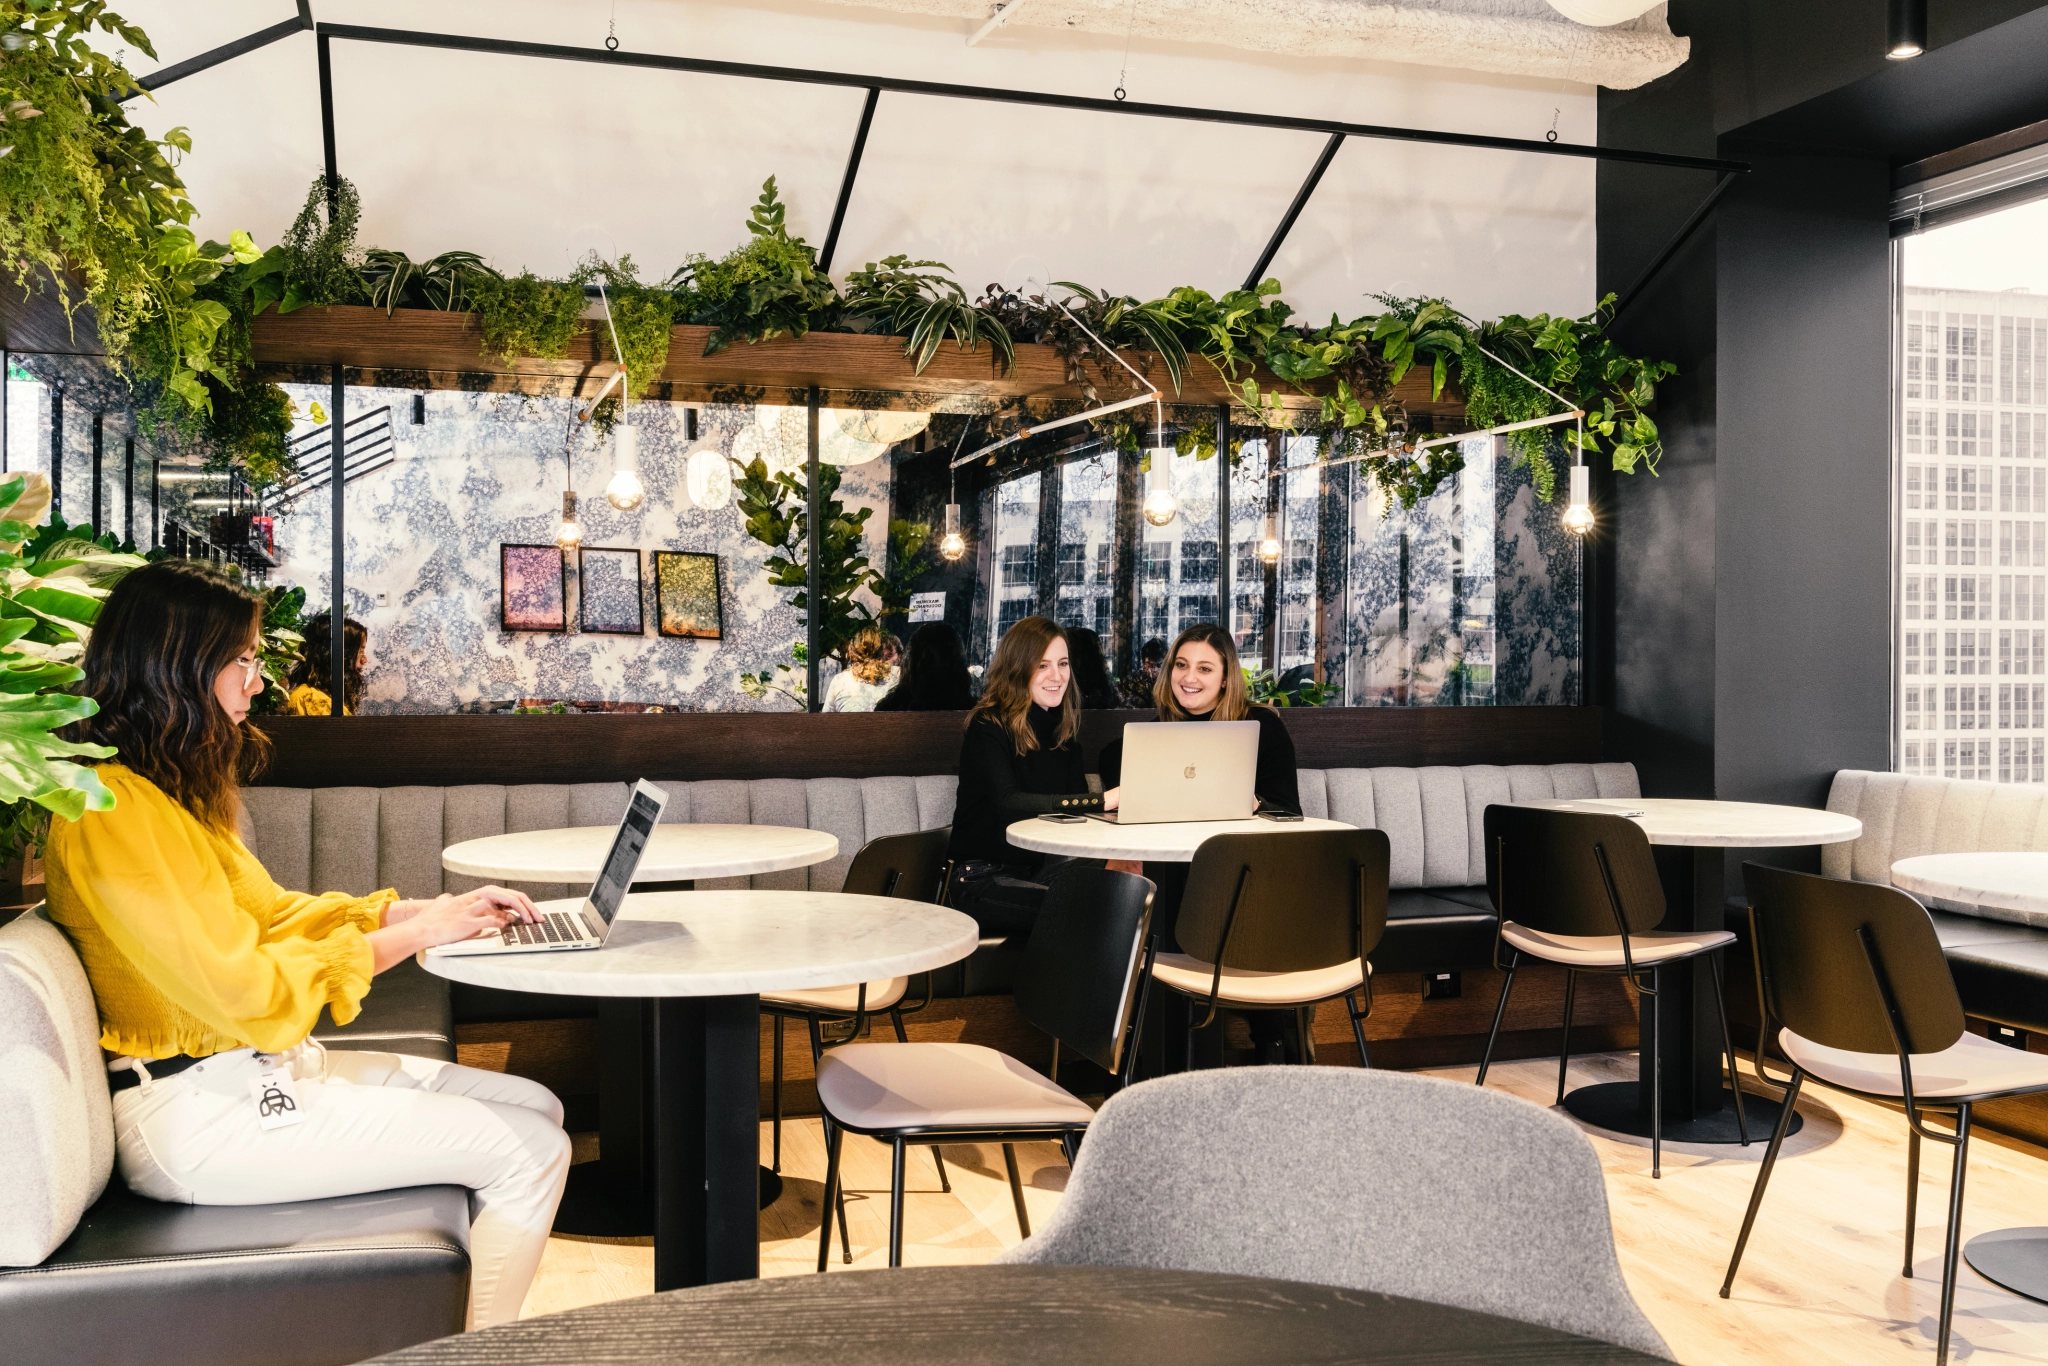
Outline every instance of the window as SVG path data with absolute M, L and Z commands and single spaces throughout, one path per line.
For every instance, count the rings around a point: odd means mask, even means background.
M 1000 563 L 1002 577 L 1005 586 L 1036 586 L 1036 546 L 1032 544 L 1013 544 L 1001 547 Z
M 1906 658 L 1904 672 L 1908 675 L 1917 675 L 1920 671 L 1920 649 L 1921 633 L 1916 631 L 1905 632 L 1905 646 Z M 2003 634 L 2009 636 L 2009 632 Z
M 2012 631 L 2002 629 L 1998 634 L 1999 649 L 1998 660 L 1998 671 L 2001 676 L 2011 674 Z M 1918 672 L 1913 669 L 1908 669 L 1907 672 Z
M 1926 359 L 1924 333 L 1933 330 L 1926 325 L 1924 310 L 1909 310 L 1905 332 L 1907 357 L 1905 381 L 1907 398 L 1923 398 L 1923 363 Z
M 1213 541 L 1183 541 L 1180 545 L 1180 580 L 1184 584 L 1214 583 L 1217 578 L 1217 547 Z M 1185 624 L 1213 619 L 1213 608 L 1211 616 L 1195 618 L 1182 617 Z
M 2031 728 L 2040 729 L 2048 722 L 2048 709 L 2044 709 L 2044 691 L 2048 691 L 2048 685 L 2034 684 L 2031 687 Z
M 1086 583 L 1087 560 L 1085 543 L 1063 542 L 1058 546 L 1056 572 L 1056 583 L 1061 586 L 1078 586 Z

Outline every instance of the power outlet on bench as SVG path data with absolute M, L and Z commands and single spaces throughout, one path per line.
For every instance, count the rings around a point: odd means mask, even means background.
M 1456 999 L 1461 996 L 1461 974 L 1454 972 L 1424 974 L 1422 980 L 1422 999 L 1427 1000 L 1443 1000 Z
M 1988 1037 L 1994 1042 L 2023 1051 L 2028 1051 L 2028 1035 L 2026 1031 L 1993 1023 L 1988 1026 Z

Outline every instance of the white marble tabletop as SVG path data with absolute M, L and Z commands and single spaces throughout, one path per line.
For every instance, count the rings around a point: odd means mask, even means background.
M 778 825 L 677 823 L 657 824 L 635 875 L 635 882 L 676 881 L 762 873 L 814 865 L 836 857 L 839 847 L 836 837 L 827 832 Z M 520 832 L 461 842 L 443 849 L 442 864 L 447 870 L 472 876 L 534 882 L 587 882 L 595 880 L 616 834 L 616 824 Z
M 1825 810 L 1760 803 L 1670 798 L 1574 798 L 1531 800 L 1513 803 L 1518 806 L 1627 816 L 1637 821 L 1653 845 L 1747 848 L 1806 846 L 1851 841 L 1862 835 L 1860 820 Z
M 455 981 L 509 990 L 588 996 L 645 997 L 726 996 L 830 986 L 907 975 L 959 961 L 975 951 L 980 933 L 972 918 L 946 907 L 904 899 L 819 892 L 730 890 L 630 894 L 606 944 L 598 949 L 447 957 L 419 955 L 428 971 Z M 541 902 L 541 910 L 574 910 L 580 900 Z
M 1896 861 L 1890 869 L 1895 886 L 1920 896 L 1952 902 L 2048 916 L 2048 853 L 2010 852 L 1967 852 L 1917 856 Z
M 1054 822 L 1035 817 L 1011 824 L 1006 832 L 1010 844 L 1037 852 L 1083 858 L 1191 862 L 1200 843 L 1218 834 L 1352 829 L 1345 823 L 1313 818 L 1292 822 L 1275 822 L 1257 818 L 1240 821 L 1176 822 L 1124 825 L 1089 819 L 1079 823 Z

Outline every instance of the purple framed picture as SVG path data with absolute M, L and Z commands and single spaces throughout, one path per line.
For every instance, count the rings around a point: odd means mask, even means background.
M 579 552 L 579 586 L 581 629 L 584 633 L 642 635 L 645 628 L 642 586 L 642 561 L 639 549 L 584 547 Z
M 566 575 L 563 553 L 557 546 L 501 544 L 501 629 L 507 632 L 564 632 L 568 629 Z

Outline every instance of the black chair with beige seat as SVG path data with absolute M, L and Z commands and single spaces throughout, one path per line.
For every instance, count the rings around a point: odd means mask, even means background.
M 1303 1063 L 1314 1061 L 1307 1011 L 1325 1000 L 1343 1001 L 1364 1066 L 1371 1065 L 1362 1023 L 1371 1013 L 1370 957 L 1387 924 L 1390 842 L 1382 830 L 1344 830 L 1225 833 L 1205 840 L 1196 850 L 1174 933 L 1182 951 L 1156 953 L 1150 967 L 1153 980 L 1208 1007 L 1205 1016 L 1189 1025 L 1189 1038 L 1216 1019 L 1219 1008 L 1292 1011 Z
M 1614 815 L 1489 804 L 1483 815 L 1488 885 L 1500 918 L 1495 965 L 1506 974 L 1476 1081 L 1483 1087 L 1517 970 L 1526 957 L 1567 969 L 1556 1103 L 1564 1104 L 1576 979 L 1581 972 L 1626 976 L 1654 1010 L 1665 967 L 1708 956 L 1741 1142 L 1749 1141 L 1722 985 L 1720 953 L 1735 937 L 1727 931 L 1667 931 L 1656 928 L 1666 918 L 1667 906 L 1647 835 L 1632 820 Z M 1655 1049 L 1638 1063 L 1652 1068 L 1652 1177 L 1661 1177 L 1662 1071 Z M 1509 950 L 1505 965 L 1498 961 L 1502 946 Z
M 979 1045 L 934 1042 L 848 1043 L 826 1052 L 818 1066 L 818 1095 L 827 1124 L 828 1158 L 817 1270 L 825 1271 L 839 1190 L 843 1136 L 848 1130 L 890 1143 L 893 1149 L 888 1265 L 901 1265 L 906 1146 L 1001 1142 L 1021 1233 L 1031 1232 L 1013 1147 L 1019 1141 L 1060 1141 L 1070 1162 L 1094 1113 L 1087 1103 L 1007 1054 Z M 1026 948 L 1014 992 L 1018 1013 L 1055 1040 L 1127 1083 L 1144 983 L 1143 964 L 1154 890 L 1147 878 L 1079 863 L 1054 876 Z
M 1758 1175 L 1720 1294 L 1727 1299 L 1802 1086 L 1810 1078 L 1840 1090 L 1904 1107 L 1908 1133 L 1904 1276 L 1911 1277 L 1921 1139 L 1953 1145 L 1954 1153 L 1944 1254 L 1937 1364 L 1948 1360 L 1972 1109 L 1981 1102 L 2048 1090 L 2048 1057 L 2018 1051 L 1970 1033 L 1929 912 L 1908 894 L 1890 886 L 1825 878 L 1752 864 L 1744 866 L 1767 1021 L 1779 1024 L 1778 1047 L 1793 1065 L 1780 1117 Z M 1923 1117 L 1929 1110 L 1953 1120 L 1954 1133 L 1928 1128 Z

